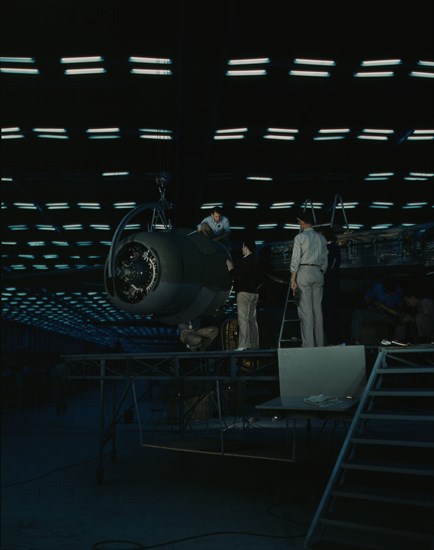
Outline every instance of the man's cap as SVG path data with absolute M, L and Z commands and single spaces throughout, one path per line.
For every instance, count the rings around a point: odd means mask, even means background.
M 297 217 L 297 220 L 302 221 L 308 224 L 313 225 L 315 224 L 312 213 L 308 211 L 304 211 L 304 212 L 299 213 Z

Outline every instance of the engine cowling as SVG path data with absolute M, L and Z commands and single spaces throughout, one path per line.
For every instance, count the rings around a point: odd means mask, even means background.
M 116 307 L 134 314 L 153 315 L 166 324 L 178 324 L 205 315 L 211 315 L 217 311 L 229 297 L 232 282 L 226 264 L 229 254 L 223 245 L 207 238 L 196 232 L 192 233 L 182 230 L 174 232 L 154 231 L 134 234 L 120 241 L 113 252 L 112 275 L 110 278 L 107 261 L 105 269 L 105 286 L 110 300 Z

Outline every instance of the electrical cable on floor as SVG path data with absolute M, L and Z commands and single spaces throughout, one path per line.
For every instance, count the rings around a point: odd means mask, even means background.
M 212 532 L 176 539 L 153 545 L 143 545 L 134 541 L 108 540 L 99 541 L 91 546 L 93 550 L 128 550 L 128 548 L 134 549 L 147 550 L 153 549 L 197 539 L 213 536 L 219 536 L 236 535 L 247 536 L 262 537 L 272 539 L 290 540 L 296 538 L 304 538 L 307 533 L 298 534 L 290 536 L 280 536 L 244 531 L 218 531 L 216 532 Z M 125 547 L 101 546 L 104 545 L 111 545 L 114 543 L 130 544 L 130 547 Z
M 60 468 L 58 468 L 50 471 L 33 478 L 27 480 L 19 481 L 14 483 L 4 484 L 0 486 L 2 489 L 16 486 L 24 484 L 33 482 L 48 476 L 55 473 L 77 466 L 83 465 L 99 459 L 99 455 L 95 457 L 81 462 L 74 463 Z M 134 443 L 121 448 L 116 452 L 121 452 L 129 448 L 136 446 L 137 442 Z M 111 452 L 106 452 L 103 456 L 109 456 Z
M 284 521 L 298 525 L 304 526 L 308 526 L 309 524 L 305 522 L 292 520 L 293 519 L 288 519 L 274 514 L 270 512 L 270 510 L 276 507 L 280 506 L 284 506 L 289 504 L 293 504 L 297 502 L 295 499 L 293 502 L 285 502 L 271 505 L 267 508 L 266 512 L 272 517 L 279 520 Z

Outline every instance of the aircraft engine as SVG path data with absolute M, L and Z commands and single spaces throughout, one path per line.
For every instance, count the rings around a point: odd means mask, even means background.
M 119 242 L 105 264 L 105 287 L 110 300 L 116 307 L 134 314 L 153 315 L 161 321 L 168 324 L 178 324 L 205 315 L 213 315 L 229 297 L 232 282 L 226 264 L 229 254 L 224 246 L 195 232 L 191 234 L 183 230 L 172 232 L 154 231 L 137 233 Z

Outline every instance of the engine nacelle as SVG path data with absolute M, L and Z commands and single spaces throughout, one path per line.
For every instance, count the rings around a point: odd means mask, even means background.
M 226 264 L 226 259 L 230 258 L 229 253 L 223 245 L 207 238 L 196 232 L 190 234 L 182 229 L 175 232 L 152 231 L 134 234 L 119 242 L 112 254 L 112 277 L 109 277 L 108 260 L 105 267 L 105 286 L 110 300 L 116 307 L 134 314 L 153 315 L 161 321 L 168 324 L 178 324 L 205 315 L 213 315 L 229 297 L 232 282 Z

